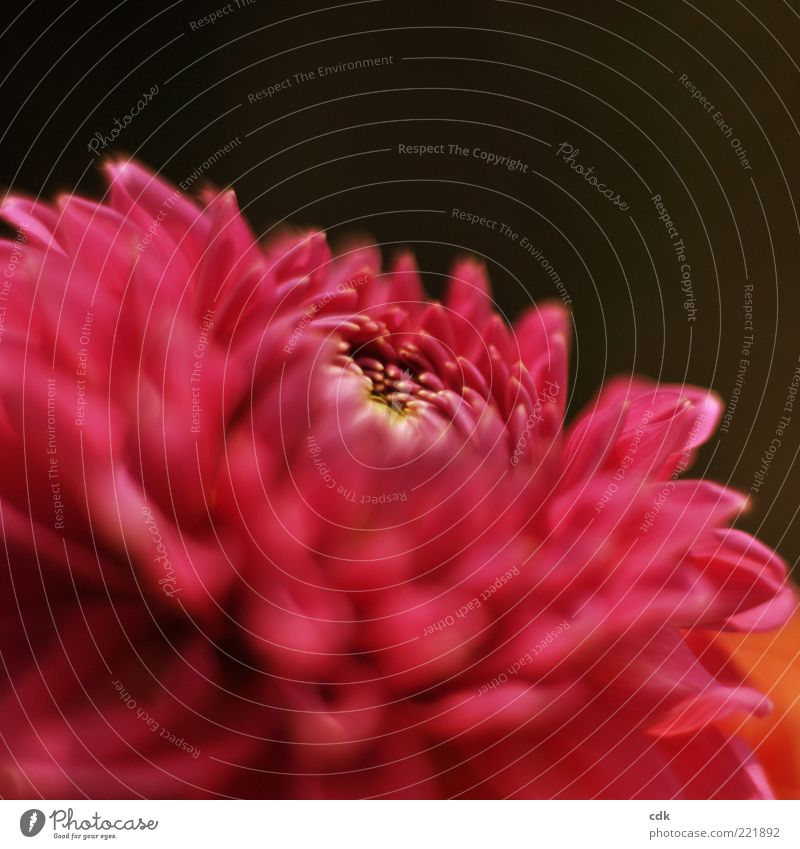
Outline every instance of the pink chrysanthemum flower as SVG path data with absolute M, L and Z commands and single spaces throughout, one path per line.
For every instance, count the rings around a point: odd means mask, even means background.
M 101 204 L 67 195 L 52 205 L 9 196 L 1 214 L 21 235 L 3 241 L 0 340 L 0 512 L 7 564 L 2 573 L 1 794 L 63 797 L 648 797 L 765 797 L 771 790 L 730 720 L 769 710 L 768 700 L 738 679 L 714 648 L 709 632 L 773 628 L 783 622 L 795 606 L 783 563 L 771 550 L 729 525 L 746 503 L 738 493 L 682 474 L 718 422 L 720 403 L 706 391 L 631 378 L 611 381 L 582 415 L 565 426 L 570 315 L 556 304 L 533 308 L 510 327 L 495 313 L 483 267 L 471 258 L 455 264 L 442 303 L 429 300 L 407 254 L 382 273 L 378 249 L 359 243 L 333 257 L 322 233 L 284 235 L 260 246 L 243 221 L 232 192 L 208 193 L 198 205 L 132 162 L 109 164 L 110 196 Z

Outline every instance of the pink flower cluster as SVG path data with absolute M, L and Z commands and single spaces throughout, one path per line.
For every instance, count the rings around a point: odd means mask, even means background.
M 109 193 L 101 204 L 69 194 L 50 204 L 11 195 L 1 214 L 22 235 L 0 243 L 5 275 L 0 286 L 0 516 L 5 548 L 0 580 L 0 795 L 71 797 L 318 797 L 751 798 L 771 795 L 758 765 L 731 729 L 731 721 L 770 708 L 710 646 L 709 633 L 773 628 L 795 608 L 782 560 L 750 536 L 729 526 L 746 504 L 740 493 L 682 474 L 718 422 L 721 404 L 705 390 L 627 377 L 609 382 L 584 412 L 566 424 L 571 316 L 557 304 L 533 306 L 511 327 L 494 310 L 484 267 L 469 257 L 454 264 L 442 302 L 428 299 L 411 256 L 399 255 L 384 272 L 377 247 L 357 242 L 332 255 L 323 233 L 285 233 L 262 245 L 253 237 L 230 191 L 190 200 L 134 162 L 108 163 Z

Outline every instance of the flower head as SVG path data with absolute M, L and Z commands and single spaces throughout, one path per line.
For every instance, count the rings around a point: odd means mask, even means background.
M 109 195 L 101 204 L 70 195 L 52 205 L 11 196 L 1 214 L 22 236 L 2 243 L 6 280 L 0 354 L 0 502 L 9 568 L 3 574 L 2 656 L 9 683 L 0 699 L 8 794 L 53 796 L 534 797 L 759 797 L 771 792 L 755 761 L 724 720 L 769 710 L 765 697 L 716 665 L 698 632 L 775 628 L 795 605 L 778 555 L 729 525 L 746 503 L 737 492 L 683 474 L 718 422 L 721 404 L 705 390 L 626 377 L 609 382 L 584 412 L 566 425 L 571 315 L 558 304 L 534 306 L 511 326 L 495 310 L 483 264 L 466 257 L 454 264 L 441 303 L 427 298 L 411 255 L 402 254 L 383 272 L 377 247 L 357 242 L 332 255 L 322 233 L 284 233 L 260 245 L 241 217 L 232 191 L 186 198 L 133 161 L 108 164 Z

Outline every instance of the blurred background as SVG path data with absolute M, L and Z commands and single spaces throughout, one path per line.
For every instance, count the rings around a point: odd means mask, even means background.
M 254 230 L 264 236 L 284 225 L 325 227 L 335 245 L 354 232 L 371 234 L 388 256 L 405 245 L 414 249 L 428 289 L 435 294 L 455 254 L 467 251 L 485 258 L 499 306 L 511 319 L 534 300 L 561 299 L 573 309 L 576 335 L 571 413 L 590 400 L 601 383 L 616 372 L 639 372 L 661 381 L 713 386 L 726 406 L 725 427 L 699 455 L 696 471 L 752 494 L 752 507 L 740 525 L 757 533 L 794 564 L 800 556 L 800 470 L 800 405 L 787 402 L 800 379 L 797 270 L 800 230 L 797 205 L 800 98 L 800 3 L 792 2 L 553 0 L 537 4 L 512 0 L 468 0 L 456 3 L 373 0 L 328 5 L 258 0 L 47 4 L 37 0 L 5 16 L 0 42 L 3 56 L 0 161 L 2 188 L 47 196 L 63 190 L 102 195 L 101 157 L 131 153 L 191 192 L 208 182 L 234 187 Z

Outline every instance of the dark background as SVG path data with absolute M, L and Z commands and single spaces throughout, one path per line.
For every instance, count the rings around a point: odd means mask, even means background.
M 214 24 L 191 26 L 225 3 L 31 3 L 6 16 L 0 42 L 3 58 L 0 184 L 37 195 L 76 190 L 100 195 L 104 185 L 88 144 L 96 132 L 105 136 L 154 84 L 159 93 L 104 152 L 131 152 L 175 182 L 184 180 L 223 145 L 239 136 L 241 143 L 206 170 L 205 178 L 234 189 L 259 235 L 284 221 L 327 228 L 335 244 L 353 230 L 368 232 L 390 253 L 400 245 L 413 246 L 430 291 L 436 293 L 454 254 L 465 250 L 486 257 L 500 308 L 513 317 L 531 300 L 559 297 L 550 276 L 519 244 L 495 231 L 453 219 L 453 207 L 502 221 L 538 248 L 560 277 L 570 297 L 576 329 L 573 413 L 611 373 L 637 371 L 661 380 L 713 386 L 727 404 L 733 396 L 744 336 L 744 286 L 753 284 L 754 342 L 729 430 L 712 439 L 699 458 L 698 471 L 748 492 L 774 437 L 800 352 L 797 267 L 800 248 L 797 202 L 800 104 L 800 22 L 798 1 L 593 2 L 417 2 L 381 0 L 334 5 L 239 0 Z M 800 401 L 743 526 L 758 533 L 794 564 L 799 557 Z M 528 173 L 513 173 L 470 157 L 399 155 L 398 144 L 455 143 L 521 159 Z M 669 236 L 650 198 L 659 193 L 686 246 L 696 313 L 692 323 Z M 580 149 L 579 160 L 630 204 L 626 212 L 612 205 L 554 154 L 563 141 Z M 745 171 L 722 130 L 678 79 L 684 73 L 709 98 L 746 150 L 751 169 Z M 323 65 L 391 55 L 392 64 L 348 71 L 298 84 L 292 75 Z M 287 78 L 292 86 L 252 104 L 247 96 Z

